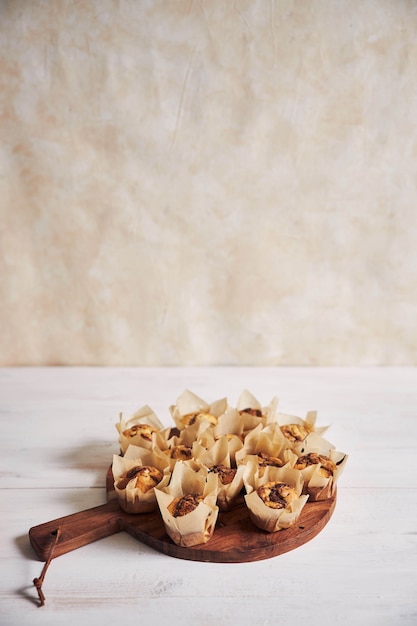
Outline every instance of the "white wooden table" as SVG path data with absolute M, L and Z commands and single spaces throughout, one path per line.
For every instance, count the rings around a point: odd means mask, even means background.
M 417 368 L 4 368 L 0 370 L 1 447 L 0 590 L 0 622 L 1 626 L 140 624 L 146 626 L 197 624 L 203 626 L 302 624 L 326 626 L 334 623 L 396 626 L 417 624 Z M 239 564 L 202 563 L 172 558 L 145 546 L 123 532 L 52 560 L 44 582 L 46 605 L 40 609 L 32 580 L 40 574 L 43 563 L 37 560 L 28 541 L 29 527 L 106 502 L 105 473 L 118 446 L 115 425 L 120 410 L 126 415 L 149 403 L 166 426 L 172 423 L 167 409 L 186 387 L 210 402 L 225 395 L 233 402 L 246 387 L 265 405 L 275 394 L 280 398 L 279 411 L 304 416 L 308 410 L 318 410 L 318 425 L 332 424 L 326 436 L 339 449 L 349 454 L 349 461 L 340 480 L 335 513 L 323 531 L 310 542 L 293 551 L 268 560 Z

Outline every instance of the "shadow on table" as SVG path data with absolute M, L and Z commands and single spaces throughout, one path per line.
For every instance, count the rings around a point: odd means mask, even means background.
M 41 572 L 43 566 L 41 561 L 37 557 L 30 544 L 29 535 L 23 535 L 15 538 L 15 544 L 23 557 L 29 560 L 36 561 L 39 563 L 39 572 Z M 40 602 L 35 585 L 33 584 L 28 584 L 16 590 L 16 594 L 20 597 L 30 602 L 36 606 L 40 606 Z
M 41 606 L 40 605 L 39 597 L 35 594 L 37 594 L 35 586 L 33 584 L 21 588 L 17 590 L 16 591 L 17 595 L 24 599 L 29 601 L 33 604 L 37 606 Z
M 88 486 L 100 487 L 105 485 L 107 470 L 111 466 L 113 458 L 113 454 L 118 454 L 119 451 L 113 442 L 97 442 L 85 443 L 83 446 L 68 452 L 65 456 L 61 458 L 67 465 L 68 469 L 74 469 L 78 476 L 80 471 L 84 472 L 89 475 L 94 474 L 95 476 L 93 484 Z M 74 487 L 78 486 L 76 483 Z
M 27 535 L 23 535 L 15 538 L 15 544 L 19 550 L 22 556 L 27 559 L 40 562 L 34 551 L 31 546 L 28 534 Z

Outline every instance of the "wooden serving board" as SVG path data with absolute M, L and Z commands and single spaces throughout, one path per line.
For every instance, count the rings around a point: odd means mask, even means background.
M 257 528 L 250 520 L 248 510 L 242 497 L 231 510 L 219 514 L 214 534 L 207 543 L 191 547 L 182 547 L 175 544 L 166 533 L 159 510 L 152 513 L 136 514 L 126 514 L 119 506 L 113 490 L 113 475 L 110 467 L 106 479 L 108 503 L 33 527 L 29 531 L 30 542 L 39 559 L 46 562 L 51 556 L 51 549 L 54 545 L 52 558 L 56 557 L 105 537 L 123 531 L 155 549 L 170 556 L 195 561 L 236 563 L 254 561 L 270 558 L 292 550 L 313 539 L 324 527 L 330 519 L 336 504 L 336 495 L 326 500 L 306 503 L 296 524 L 290 528 L 273 533 L 268 533 Z M 55 536 L 59 530 L 59 536 L 57 541 Z

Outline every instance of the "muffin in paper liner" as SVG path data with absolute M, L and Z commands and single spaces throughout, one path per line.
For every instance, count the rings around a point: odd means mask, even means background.
M 220 510 L 224 511 L 229 509 L 233 506 L 243 487 L 243 474 L 245 469 L 243 465 L 237 468 L 233 468 L 230 459 L 229 442 L 226 435 L 216 441 L 212 448 L 201 453 L 197 460 L 197 462 L 205 466 L 209 473 L 213 473 L 217 477 L 218 483 L 217 504 Z
M 260 423 L 265 425 L 274 420 L 276 414 L 278 403 L 278 398 L 274 396 L 267 406 L 263 407 L 254 395 L 246 389 L 241 392 L 237 402 L 236 408 L 242 420 L 244 433 L 246 433 L 252 430 Z
M 213 436 L 215 441 L 221 438 L 226 438 L 228 444 L 230 459 L 232 466 L 236 466 L 235 456 L 237 451 L 243 447 L 245 426 L 245 421 L 236 409 L 229 406 L 225 413 L 219 417 L 217 425 L 213 426 L 212 429 Z
M 171 473 L 169 460 L 161 457 L 146 449 L 131 445 L 127 449 L 124 456 L 113 455 L 112 469 L 114 481 L 114 489 L 120 506 L 126 513 L 143 513 L 157 511 L 157 504 L 154 490 L 156 486 L 163 487 L 169 483 Z
M 161 489 L 156 488 L 155 493 L 159 508 L 167 533 L 174 543 L 180 546 L 189 547 L 207 542 L 212 537 L 217 519 L 219 510 L 216 504 L 218 483 L 217 478 L 213 473 L 208 473 L 206 469 L 202 468 L 195 472 L 186 462 L 179 461 L 174 468 L 169 485 Z M 187 496 L 199 500 L 194 509 L 185 514 L 176 516 L 171 513 L 173 504 Z
M 197 423 L 180 431 L 178 435 L 173 435 L 166 439 L 161 432 L 155 436 L 153 450 L 155 454 L 161 455 L 169 459 L 171 472 L 178 461 L 188 461 L 199 457 L 201 453 L 205 453 L 206 449 L 199 441 L 199 430 L 207 428 L 207 423 Z
M 215 441 L 214 436 L 214 426 L 203 419 L 181 429 L 181 430 L 175 427 L 162 430 L 155 434 L 153 440 L 153 444 L 163 450 L 167 450 L 175 445 L 182 444 L 190 447 L 195 441 L 207 448 L 213 445 Z
M 303 478 L 304 484 L 303 489 L 303 493 L 308 495 L 310 501 L 317 501 L 327 499 L 331 497 L 335 494 L 337 482 L 346 464 L 348 457 L 345 453 L 333 449 L 328 452 L 325 448 L 326 453 L 314 452 L 309 452 L 297 458 L 292 466 L 295 470 L 299 471 Z
M 288 468 L 284 468 L 268 467 L 261 478 L 255 474 L 252 476 L 246 476 L 246 488 L 248 492 L 245 496 L 245 501 L 248 508 L 251 521 L 259 528 L 268 532 L 276 532 L 294 525 L 297 521 L 302 510 L 308 498 L 307 494 L 302 496 L 303 480 L 301 473 L 296 470 Z M 272 490 L 274 485 L 283 486 L 285 491 L 290 492 L 291 498 L 288 498 L 288 503 L 284 503 L 281 508 L 272 508 L 265 503 L 259 495 L 258 490 L 270 486 Z M 253 469 L 256 473 L 256 464 L 254 464 Z
M 128 420 L 124 420 L 122 412 L 119 415 L 119 421 L 116 425 L 119 435 L 119 443 L 121 452 L 123 455 L 129 445 L 134 445 L 150 449 L 152 448 L 154 435 L 165 428 L 155 413 L 149 406 L 145 405 L 134 413 Z
M 282 413 L 277 413 L 275 418 L 280 427 L 281 432 L 286 438 L 289 446 L 293 448 L 297 448 L 301 447 L 306 438 L 313 432 L 320 436 L 329 428 L 328 426 L 316 427 L 317 411 L 308 411 L 306 415 L 305 419 L 295 416 Z
M 209 424 L 215 425 L 218 421 L 219 416 L 223 414 L 227 408 L 227 398 L 222 398 L 212 403 L 207 402 L 189 390 L 185 390 L 177 399 L 175 404 L 170 406 L 169 409 L 176 426 L 180 431 L 185 428 L 203 420 Z
M 235 457 L 237 466 L 245 463 L 248 456 L 253 455 L 263 456 L 265 460 L 267 457 L 271 457 L 275 460 L 274 464 L 271 460 L 270 465 L 284 466 L 288 460 L 285 455 L 287 447 L 287 443 L 276 423 L 271 423 L 264 427 L 260 424 L 246 436 L 243 447 L 237 451 Z
M 229 406 L 224 413 L 219 416 L 217 424 L 212 427 L 216 438 L 228 434 L 236 434 L 242 441 L 245 427 L 244 420 L 237 409 Z M 255 424 L 256 425 L 260 422 L 256 419 Z

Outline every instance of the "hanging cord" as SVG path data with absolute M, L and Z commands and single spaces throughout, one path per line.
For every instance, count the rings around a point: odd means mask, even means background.
M 45 606 L 45 597 L 43 592 L 42 587 L 47 570 L 53 557 L 53 554 L 60 535 L 60 528 L 50 534 L 54 535 L 54 540 L 51 546 L 50 552 L 42 570 L 41 574 L 39 578 L 34 578 L 33 583 L 37 590 L 40 602 L 40 607 Z

